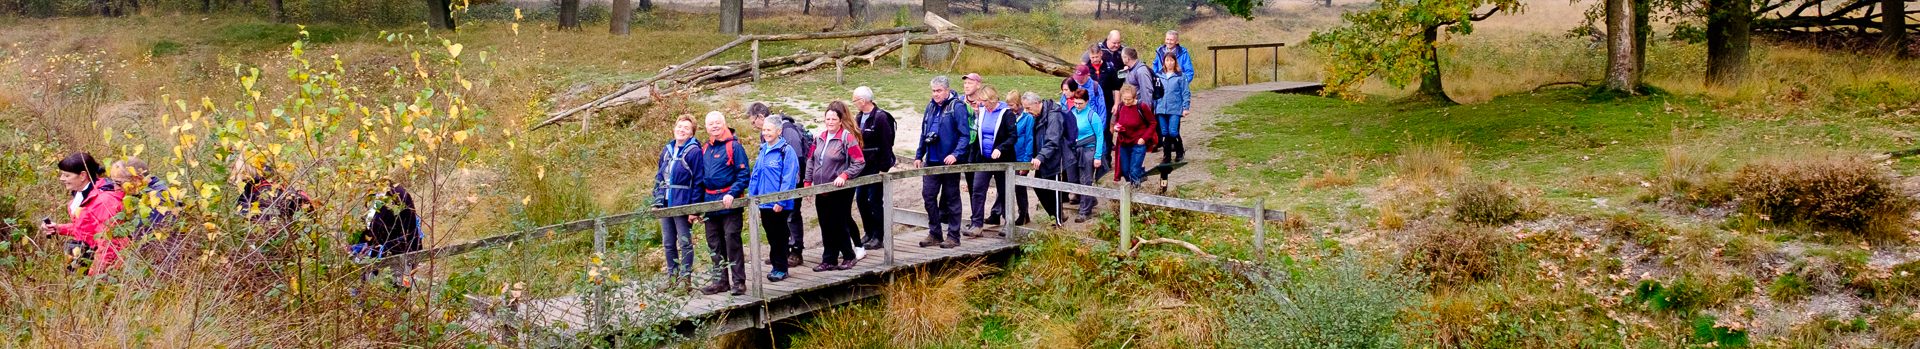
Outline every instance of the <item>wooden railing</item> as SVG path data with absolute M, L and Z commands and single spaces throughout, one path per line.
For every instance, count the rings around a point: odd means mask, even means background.
M 1238 49 L 1243 50 L 1243 85 L 1249 84 L 1251 73 L 1249 66 L 1251 48 L 1273 48 L 1274 58 L 1272 69 L 1274 78 L 1278 79 L 1279 52 L 1280 48 L 1286 45 L 1283 43 L 1264 43 L 1258 44 L 1218 45 L 1205 47 L 1211 52 L 1213 60 L 1213 85 L 1216 87 L 1220 86 L 1218 73 L 1221 67 L 1218 60 L 1218 53 L 1222 50 L 1229 50 Z
M 844 186 L 825 184 L 735 199 L 731 207 L 719 202 L 708 202 L 610 215 L 556 224 L 445 246 L 388 257 L 371 263 L 369 268 L 384 268 L 457 255 L 488 247 L 541 236 L 552 236 L 590 230 L 594 231 L 593 248 L 596 253 L 605 253 L 608 232 L 605 226 L 658 217 L 687 216 L 728 209 L 743 208 L 748 246 L 760 246 L 759 210 L 753 208 L 760 203 L 797 199 L 851 189 L 870 184 L 935 175 L 979 172 L 1004 171 L 1010 183 L 1009 189 L 999 194 L 1003 202 L 1013 203 L 1013 193 L 1023 186 L 1120 201 L 1120 230 L 1119 245 L 1123 251 L 1132 248 L 1132 205 L 1141 204 L 1245 218 L 1252 221 L 1256 256 L 1264 254 L 1265 222 L 1285 220 L 1285 212 L 1264 209 L 1264 199 L 1258 199 L 1254 208 L 1187 199 L 1137 193 L 1124 184 L 1118 189 L 1070 183 L 1017 175 L 1017 171 L 1030 169 L 1029 163 L 979 163 L 928 167 L 891 171 L 848 180 Z M 883 245 L 883 263 L 889 266 L 895 265 L 892 227 L 896 221 L 892 195 L 881 195 L 883 211 L 882 219 Z M 593 296 L 594 312 L 589 317 L 595 330 L 605 323 L 604 293 Z M 1006 233 L 1018 242 L 1036 231 L 1025 227 L 1006 227 Z M 760 260 L 758 248 L 745 248 L 748 262 Z M 765 302 L 764 283 L 755 283 L 754 296 Z M 751 275 L 760 275 L 760 263 L 747 263 L 753 270 Z

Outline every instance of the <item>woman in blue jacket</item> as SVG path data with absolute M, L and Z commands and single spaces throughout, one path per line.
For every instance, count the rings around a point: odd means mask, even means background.
M 1185 74 L 1179 66 L 1180 60 L 1173 57 L 1163 57 L 1161 71 L 1158 75 L 1164 94 L 1155 101 L 1154 110 L 1157 115 L 1160 137 L 1163 141 L 1163 163 L 1183 162 L 1185 153 L 1184 144 L 1179 131 L 1181 119 L 1190 112 L 1191 92 L 1189 86 L 1192 76 Z M 1161 178 L 1164 191 L 1169 173 L 1161 172 Z
M 695 123 L 691 115 L 681 115 L 674 124 L 673 139 L 664 146 L 659 158 L 652 207 L 659 208 L 699 203 L 702 195 L 695 187 L 695 180 L 701 176 L 702 147 L 693 136 Z M 694 251 L 691 230 L 692 224 L 698 220 L 696 215 L 660 218 L 663 236 L 662 241 L 669 273 L 678 287 L 690 287 Z
M 762 142 L 757 160 L 752 169 L 748 186 L 748 196 L 757 196 L 795 189 L 799 183 L 799 153 L 781 137 L 783 123 L 777 119 L 767 118 L 761 125 Z M 780 282 L 788 276 L 789 233 L 788 216 L 795 213 L 795 199 L 758 204 L 761 217 L 761 223 L 771 247 L 769 259 L 772 269 L 767 276 L 768 282 Z

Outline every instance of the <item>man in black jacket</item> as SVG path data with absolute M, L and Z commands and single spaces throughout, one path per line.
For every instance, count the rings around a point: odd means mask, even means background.
M 892 150 L 897 130 L 895 120 L 890 113 L 877 107 L 874 102 L 874 92 L 868 86 L 860 86 L 853 91 L 853 103 L 858 111 L 857 119 L 862 135 L 862 151 L 868 161 L 860 175 L 864 176 L 883 173 L 895 165 L 895 156 Z M 856 241 L 856 246 L 861 246 L 868 251 L 881 249 L 885 236 L 882 221 L 885 208 L 882 203 L 882 196 L 886 194 L 885 181 L 855 188 L 855 199 L 866 231 L 865 238 Z
M 1033 176 L 1037 178 L 1065 182 L 1063 169 L 1067 154 L 1073 152 L 1066 148 L 1076 132 L 1074 128 L 1071 113 L 1055 102 L 1042 100 L 1039 95 L 1033 92 L 1027 92 L 1023 97 L 1023 106 L 1026 111 L 1037 115 L 1033 129 L 1034 151 L 1030 163 L 1033 167 Z M 1042 210 L 1054 218 L 1053 225 L 1058 226 L 1061 222 L 1060 202 L 1055 191 L 1033 187 L 1035 195 L 1039 200 Z

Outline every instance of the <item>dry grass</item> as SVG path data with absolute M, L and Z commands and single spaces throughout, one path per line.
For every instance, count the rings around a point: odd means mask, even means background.
M 1512 243 L 1512 239 L 1482 227 L 1467 225 L 1448 224 L 1426 229 L 1419 229 L 1414 232 L 1405 249 L 1408 255 L 1403 261 L 1407 269 L 1421 271 L 1433 285 L 1444 287 L 1461 287 L 1477 281 L 1493 278 L 1502 267 L 1501 252 Z
M 1828 155 L 1756 162 L 1743 167 L 1734 174 L 1733 188 L 1742 201 L 1742 208 L 1775 224 L 1804 225 L 1816 228 L 1837 230 L 1853 237 L 1876 241 L 1905 241 L 1913 212 L 1920 207 L 1913 198 L 1904 193 L 1888 170 L 1874 163 L 1856 156 Z
M 1376 227 L 1389 230 L 1398 230 L 1404 228 L 1408 222 L 1407 218 L 1401 211 L 1399 204 L 1392 201 L 1388 201 L 1375 205 L 1379 213 L 1376 223 Z
M 1460 147 L 1449 141 L 1439 141 L 1431 143 L 1419 144 L 1405 147 L 1394 160 L 1395 176 L 1404 181 L 1430 184 L 1447 182 L 1466 173 L 1465 160 L 1465 153 Z
M 887 285 L 885 292 L 888 331 L 893 334 L 890 344 L 903 347 L 917 347 L 936 343 L 950 338 L 959 331 L 959 326 L 974 309 L 967 299 L 967 288 L 974 280 L 992 272 L 997 269 L 977 262 L 949 268 L 944 272 L 936 273 L 921 269 L 915 271 L 903 279 Z
M 1349 186 L 1357 183 L 1362 171 L 1361 165 L 1357 162 L 1349 162 L 1343 171 L 1333 166 L 1329 166 L 1318 175 L 1310 175 L 1302 177 L 1299 184 L 1301 188 L 1310 189 L 1320 189 Z
M 1218 313 L 1198 304 L 1167 295 L 1149 295 L 1135 298 L 1128 308 L 1132 313 L 1144 335 L 1139 344 L 1145 348 L 1188 348 L 1208 346 L 1216 342 L 1215 334 L 1224 328 Z

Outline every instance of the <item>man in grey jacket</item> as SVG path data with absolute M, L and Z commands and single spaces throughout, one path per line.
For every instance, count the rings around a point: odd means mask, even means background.
M 1120 74 L 1124 77 L 1125 84 L 1134 86 L 1137 92 L 1136 97 L 1139 102 L 1150 106 L 1154 105 L 1154 98 L 1153 81 L 1156 77 L 1152 70 L 1139 59 L 1137 50 L 1129 47 L 1122 50 L 1121 55 L 1125 67 Z M 1110 100 L 1110 117 L 1117 114 L 1120 103 Z

